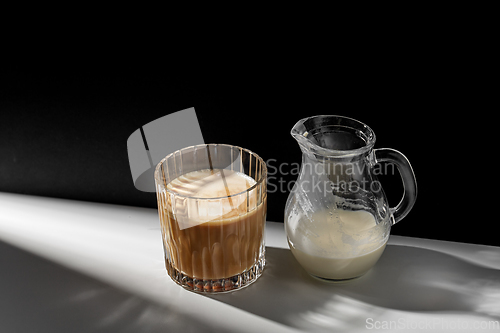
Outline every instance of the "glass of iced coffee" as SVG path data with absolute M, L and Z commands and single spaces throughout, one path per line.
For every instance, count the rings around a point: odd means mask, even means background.
M 166 266 L 169 275 L 178 284 L 189 290 L 200 292 L 222 292 L 236 290 L 252 283 L 261 275 L 265 264 L 265 250 L 264 237 L 267 197 L 266 186 L 267 170 L 265 162 L 256 154 L 244 148 L 221 144 L 204 144 L 181 149 L 166 156 L 155 168 L 155 178 L 159 217 L 161 225 Z

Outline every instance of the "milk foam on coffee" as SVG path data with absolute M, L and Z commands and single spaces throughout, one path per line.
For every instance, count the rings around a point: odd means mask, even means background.
M 252 178 L 242 173 L 230 170 L 214 169 L 216 170 L 204 169 L 205 170 L 194 171 L 178 177 L 167 185 L 167 189 L 180 195 L 199 198 L 216 198 L 237 194 L 243 192 L 255 184 L 255 180 Z
M 256 183 L 254 179 L 242 173 L 230 170 L 217 169 L 213 170 L 207 169 L 195 171 L 179 176 L 167 185 L 167 190 L 178 195 L 191 198 L 190 200 L 182 200 L 182 198 L 176 198 L 175 210 L 185 212 L 182 214 L 177 214 L 177 221 L 181 229 L 187 228 L 210 221 L 223 220 L 240 215 L 245 212 L 247 195 L 233 196 L 237 194 L 244 192 Z M 251 204 L 255 203 L 257 192 L 251 191 L 247 197 Z M 218 200 L 203 200 L 212 198 Z
M 337 280 L 353 278 L 363 275 L 377 262 L 384 250 L 388 237 L 384 232 L 384 228 L 376 224 L 374 216 L 369 212 L 362 210 L 353 211 L 338 209 L 331 211 L 320 211 L 313 214 L 310 219 L 313 224 L 305 232 L 299 228 L 290 232 L 296 235 L 293 242 L 289 241 L 291 250 L 297 260 L 310 274 L 323 278 Z

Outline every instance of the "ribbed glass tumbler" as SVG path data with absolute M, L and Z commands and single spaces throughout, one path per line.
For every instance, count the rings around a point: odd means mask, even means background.
M 226 292 L 239 289 L 252 283 L 261 275 L 265 265 L 265 249 L 264 238 L 267 203 L 267 172 L 266 163 L 256 154 L 244 148 L 221 144 L 204 144 L 185 148 L 168 155 L 155 168 L 155 178 L 159 215 L 162 233 L 166 266 L 169 275 L 178 284 L 189 290 L 206 293 Z

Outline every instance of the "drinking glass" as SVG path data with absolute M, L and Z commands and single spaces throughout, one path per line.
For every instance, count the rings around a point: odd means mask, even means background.
M 267 203 L 267 172 L 266 163 L 256 154 L 244 148 L 223 144 L 203 144 L 180 149 L 168 155 L 155 167 L 155 180 L 166 267 L 169 275 L 176 283 L 189 290 L 206 293 L 212 293 L 236 290 L 253 283 L 261 275 L 265 265 L 265 250 L 264 237 Z M 222 177 L 227 190 L 229 177 L 242 177 L 248 186 L 238 193 L 220 192 L 212 196 L 198 196 L 192 193 L 173 190 L 172 184 L 180 184 L 187 189 L 197 181 L 197 186 L 204 181 L 198 175 L 208 175 L 214 177 Z

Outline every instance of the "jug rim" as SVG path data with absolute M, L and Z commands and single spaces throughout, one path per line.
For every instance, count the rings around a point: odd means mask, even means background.
M 376 138 L 374 131 L 369 126 L 358 120 L 348 117 L 340 115 L 318 115 L 300 119 L 293 127 L 290 133 L 298 142 L 300 146 L 316 154 L 335 157 L 351 157 L 371 151 L 375 144 Z M 336 126 L 351 129 L 357 131 L 360 137 L 365 143 L 361 146 L 350 149 L 334 149 L 322 146 L 312 141 L 308 137 L 309 133 L 313 132 L 320 127 Z

